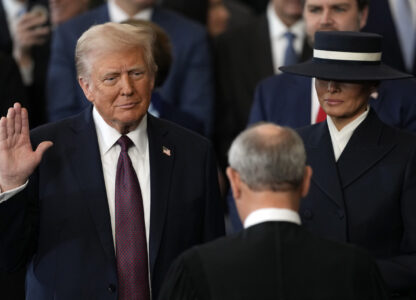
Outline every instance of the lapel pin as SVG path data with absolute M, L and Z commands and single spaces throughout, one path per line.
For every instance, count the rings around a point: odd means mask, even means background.
M 164 146 L 162 148 L 164 154 L 168 156 L 171 156 L 171 150 L 168 148 Z

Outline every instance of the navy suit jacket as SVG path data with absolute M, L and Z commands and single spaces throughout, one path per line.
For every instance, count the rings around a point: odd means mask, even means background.
M 355 244 L 368 250 L 377 260 L 382 276 L 392 291 L 404 294 L 416 286 L 416 138 L 413 134 L 383 124 L 372 109 L 366 119 L 358 126 L 337 162 L 335 160 L 327 122 L 305 127 L 298 130 L 304 142 L 307 155 L 307 164 L 313 168 L 313 174 L 309 193 L 301 202 L 300 214 L 305 227 L 323 237 Z
M 265 79 L 257 86 L 248 124 L 264 121 L 271 122 L 284 126 L 295 128 L 306 126 L 311 124 L 311 78 L 287 74 L 282 74 Z M 416 94 L 416 79 L 407 79 L 405 80 L 398 80 L 382 81 L 378 89 L 378 95 L 377 99 L 370 99 L 370 105 L 374 109 L 382 121 L 389 125 L 403 129 L 409 130 L 416 133 L 416 102 L 414 98 Z
M 155 7 L 152 16 L 152 21 L 162 27 L 168 34 L 172 43 L 173 61 L 169 74 L 160 91 L 164 99 L 179 109 L 192 115 L 204 124 L 204 134 L 210 134 L 212 125 L 213 105 L 213 80 L 211 55 L 207 35 L 203 28 L 199 25 L 163 8 Z M 63 24 L 56 29 L 53 36 L 48 74 L 47 101 L 48 117 L 51 122 L 80 112 L 88 103 L 78 83 L 76 74 L 74 53 L 77 40 L 92 25 L 104 23 L 110 21 L 107 4 L 105 4 L 95 9 L 90 11 Z
M 390 10 L 390 6 L 387 0 L 377 0 L 370 6 L 369 13 L 366 25 L 363 29 L 363 31 L 377 33 L 383 36 L 382 59 L 386 64 L 403 71 L 410 72 L 416 76 L 416 60 L 415 58 L 412 70 L 406 70 L 401 47 L 398 37 L 397 29 Z M 416 52 L 414 54 L 416 57 Z
M 0 267 L 10 269 L 23 262 L 30 260 L 26 281 L 27 299 L 117 299 L 117 281 L 116 262 L 110 218 L 96 132 L 90 108 L 78 115 L 62 121 L 37 128 L 31 134 L 32 145 L 36 146 L 40 141 L 51 140 L 55 145 L 46 152 L 41 163 L 29 180 L 29 185 L 20 193 L 0 205 Z M 151 183 L 151 210 L 150 223 L 149 262 L 153 298 L 156 299 L 164 277 L 171 263 L 180 253 L 194 245 L 214 239 L 225 232 L 213 151 L 207 140 L 183 128 L 148 115 L 148 129 Z M 171 150 L 170 156 L 163 153 L 163 146 Z

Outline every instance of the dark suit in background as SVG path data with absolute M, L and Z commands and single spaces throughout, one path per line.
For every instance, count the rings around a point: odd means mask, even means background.
M 46 121 L 46 106 L 45 95 L 46 77 L 49 55 L 49 40 L 46 43 L 40 46 L 34 46 L 31 51 L 34 64 L 33 77 L 33 83 L 29 86 L 23 88 L 27 90 L 26 92 L 29 97 L 26 108 L 27 107 L 30 114 L 31 128 L 35 127 L 42 124 Z M 11 36 L 2 2 L 0 2 L 0 51 L 12 57 L 13 43 Z M 38 0 L 36 1 L 28 1 L 28 9 L 37 4 L 40 4 L 46 7 L 48 2 L 45 0 Z
M 226 166 L 226 160 L 225 155 L 230 145 L 233 138 L 246 127 L 251 107 L 253 102 L 253 98 L 256 85 L 263 79 L 274 74 L 272 58 L 270 38 L 267 17 L 265 13 L 262 16 L 248 24 L 233 31 L 228 32 L 218 38 L 216 45 L 216 60 L 217 72 L 216 76 L 217 84 L 216 116 L 215 123 L 214 138 L 221 166 Z M 312 51 L 305 41 L 300 61 L 308 59 L 311 55 Z
M 201 26 L 184 18 L 177 14 L 155 6 L 151 20 L 164 29 L 169 36 L 172 44 L 173 62 L 169 75 L 160 91 L 163 98 L 177 108 L 192 115 L 204 124 L 204 133 L 209 135 L 211 131 L 213 114 L 213 81 L 211 67 L 211 55 L 206 33 Z M 65 23 L 58 27 L 53 36 L 51 57 L 48 74 L 48 118 L 53 121 L 61 119 L 79 112 L 87 106 L 87 101 L 78 83 L 76 76 L 74 53 L 77 40 L 89 27 L 95 24 L 100 24 L 110 21 L 107 4 L 105 4 Z
M 39 166 L 29 179 L 29 186 L 20 193 L 0 205 L 0 230 L 1 234 L 0 267 L 8 269 L 26 262 L 30 262 L 26 279 L 27 299 L 117 299 L 117 281 L 116 262 L 110 218 L 95 127 L 89 107 L 79 115 L 54 124 L 48 124 L 31 132 L 31 141 L 34 146 L 44 140 L 51 140 L 55 145 L 46 152 Z M 149 146 L 151 194 L 149 258 L 150 277 L 153 299 L 157 298 L 161 284 L 171 263 L 180 253 L 194 245 L 208 241 L 220 236 L 224 233 L 223 215 L 219 199 L 218 183 L 213 152 L 207 140 L 171 123 L 149 116 L 147 126 Z M 165 154 L 163 148 L 170 149 L 170 155 Z
M 325 240 L 318 237 L 294 223 L 274 221 L 257 224 L 237 234 L 189 250 L 176 261 L 169 272 L 160 299 L 179 299 L 183 300 L 194 299 L 312 299 L 355 299 L 387 299 L 378 269 L 368 254 L 353 246 Z
M 416 280 L 416 220 L 414 216 L 416 211 L 416 137 L 412 134 L 401 131 L 382 123 L 372 109 L 369 115 L 356 129 L 337 162 L 335 161 L 333 149 L 327 123 L 323 122 L 297 130 L 304 141 L 307 154 L 307 163 L 314 169 L 309 194 L 302 200 L 300 210 L 303 226 L 322 237 L 354 244 L 368 250 L 377 261 L 381 273 L 389 288 L 405 296 L 410 289 L 415 288 Z
M 416 76 L 416 59 L 414 60 L 414 64 L 412 70 L 406 70 L 402 52 L 395 23 L 392 16 L 388 0 L 379 0 L 375 1 L 372 1 L 366 26 L 363 29 L 363 31 L 377 33 L 383 35 L 383 51 L 382 60 L 387 64 L 397 69 L 411 73 Z

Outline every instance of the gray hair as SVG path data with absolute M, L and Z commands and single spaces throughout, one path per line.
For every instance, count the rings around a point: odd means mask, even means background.
M 78 77 L 89 77 L 92 64 L 91 59 L 92 55 L 96 56 L 103 53 L 114 52 L 127 49 L 141 48 L 143 51 L 145 61 L 148 69 L 151 75 L 155 75 L 157 68 L 153 55 L 153 47 L 155 36 L 153 29 L 150 26 L 144 25 L 133 26 L 133 25 L 110 22 L 93 26 L 82 34 L 77 43 L 75 53 L 75 60 Z
M 228 158 L 230 167 L 238 172 L 242 181 L 251 189 L 256 191 L 267 190 L 278 191 L 294 189 L 299 187 L 303 179 L 306 161 L 306 155 L 304 146 L 301 138 L 294 130 L 287 127 L 282 127 L 269 123 L 261 123 L 247 129 L 238 135 L 231 145 L 228 155 Z

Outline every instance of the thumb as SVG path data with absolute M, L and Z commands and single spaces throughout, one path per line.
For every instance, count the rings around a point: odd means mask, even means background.
M 50 141 L 44 141 L 39 144 L 35 151 L 35 153 L 39 161 L 41 160 L 46 150 L 53 146 L 53 143 Z

